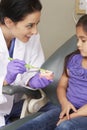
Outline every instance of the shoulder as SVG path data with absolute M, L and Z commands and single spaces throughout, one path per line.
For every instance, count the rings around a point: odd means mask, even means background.
M 71 56 L 69 61 L 76 61 L 82 58 L 81 54 L 76 54 L 72 56 Z
M 80 64 L 80 62 L 82 58 L 83 57 L 79 54 L 74 54 L 76 55 L 71 56 L 68 61 L 67 67 L 69 67 L 74 66 L 74 67 Z

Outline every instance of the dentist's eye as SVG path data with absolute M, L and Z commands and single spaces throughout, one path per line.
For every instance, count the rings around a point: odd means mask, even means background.
M 35 25 L 32 23 L 31 23 L 26 26 L 26 27 L 30 29 Z

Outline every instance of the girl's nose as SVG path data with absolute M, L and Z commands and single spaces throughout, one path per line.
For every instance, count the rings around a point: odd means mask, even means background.
M 77 46 L 78 47 L 80 47 L 82 44 L 83 43 L 79 40 L 78 39 Z

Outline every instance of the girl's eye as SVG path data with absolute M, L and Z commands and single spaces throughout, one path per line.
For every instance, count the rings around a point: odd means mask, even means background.
M 83 43 L 87 42 L 85 41 L 87 40 L 82 40 Z
M 76 38 L 77 42 L 79 41 L 78 37 L 77 40 Z

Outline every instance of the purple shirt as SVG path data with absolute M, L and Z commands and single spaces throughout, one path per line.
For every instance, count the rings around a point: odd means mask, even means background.
M 83 68 L 82 65 L 82 56 L 79 54 L 77 54 L 73 56 L 69 61 L 67 67 L 69 71 L 69 79 L 67 91 L 67 97 L 70 102 L 77 108 L 79 108 L 84 105 L 87 104 L 87 69 Z

